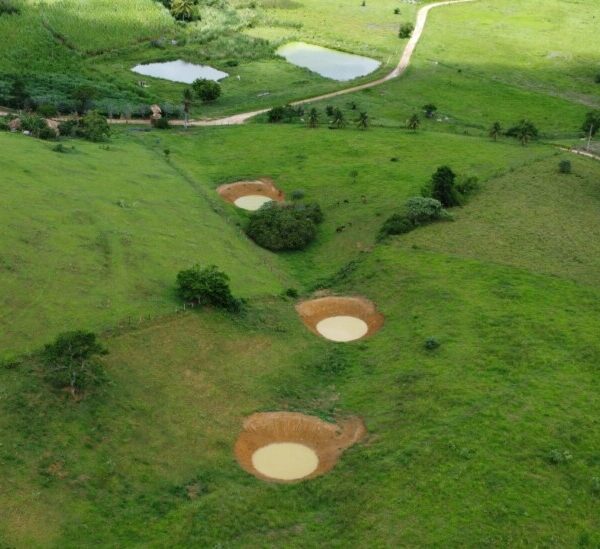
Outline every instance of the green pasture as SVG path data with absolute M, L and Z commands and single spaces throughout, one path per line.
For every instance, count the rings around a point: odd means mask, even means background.
M 215 211 L 216 201 L 165 161 L 163 151 L 153 153 L 127 139 L 117 137 L 107 146 L 74 142 L 74 148 L 65 154 L 52 151 L 51 145 L 17 135 L 0 134 L 1 149 L 0 171 L 3 175 L 3 196 L 0 206 L 0 221 L 3 228 L 0 251 L 0 285 L 3 289 L 0 310 L 0 347 L 3 352 L 31 350 L 60 331 L 77 327 L 100 330 L 109 328 L 121 321 L 135 321 L 142 315 L 168 313 L 179 305 L 174 295 L 175 276 L 179 270 L 195 263 L 218 264 L 231 276 L 233 286 L 241 296 L 276 294 L 285 286 L 286 276 L 282 274 L 268 254 L 245 239 L 234 225 L 228 223 Z

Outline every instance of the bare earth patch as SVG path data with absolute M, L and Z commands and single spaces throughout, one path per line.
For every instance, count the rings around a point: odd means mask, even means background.
M 283 192 L 276 188 L 272 180 L 268 178 L 260 178 L 262 179 L 251 181 L 241 181 L 222 185 L 216 189 L 220 196 L 225 200 L 243 209 L 254 211 L 258 209 L 264 204 L 270 201 L 274 201 L 283 202 L 285 197 Z
M 373 335 L 381 328 L 384 322 L 384 316 L 378 312 L 374 304 L 365 298 L 359 297 L 345 297 L 329 296 L 302 302 L 297 305 L 296 309 L 305 325 L 314 333 L 335 342 L 349 342 Z
M 324 474 L 333 468 L 343 452 L 366 436 L 366 429 L 362 420 L 355 417 L 346 419 L 337 424 L 328 423 L 316 417 L 293 412 L 255 413 L 244 420 L 243 429 L 235 445 L 235 455 L 241 467 L 251 474 L 262 480 L 285 483 L 308 479 Z

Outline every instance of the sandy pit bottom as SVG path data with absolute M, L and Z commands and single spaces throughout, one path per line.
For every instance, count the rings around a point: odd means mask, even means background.
M 286 442 L 280 442 L 278 443 L 271 443 L 256 450 L 252 456 L 252 463 L 254 467 L 258 472 L 267 477 L 278 480 L 284 480 L 288 481 L 301 479 L 313 473 L 317 468 L 319 464 L 317 453 L 307 446 L 298 443 Z
M 238 207 L 250 211 L 255 211 L 261 208 L 265 204 L 273 201 L 270 197 L 258 195 L 245 195 L 247 196 L 242 196 L 236 199 L 233 203 Z
M 324 337 L 329 340 L 337 342 L 347 342 L 356 340 L 365 336 L 368 332 L 368 326 L 366 322 L 357 317 L 340 315 L 326 318 L 317 323 L 316 330 Z

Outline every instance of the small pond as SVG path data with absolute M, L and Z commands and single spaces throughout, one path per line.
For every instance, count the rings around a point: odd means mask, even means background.
M 223 72 L 206 65 L 199 65 L 190 63 L 180 60 L 154 63 L 137 65 L 131 70 L 136 73 L 146 76 L 154 77 L 182 83 L 191 84 L 197 79 L 205 79 L 217 81 L 229 76 L 228 73 Z
M 370 74 L 380 66 L 380 62 L 370 58 L 334 50 L 301 42 L 291 42 L 277 49 L 277 54 L 283 57 L 289 62 L 297 66 L 306 68 L 322 76 L 339 81 L 347 81 Z

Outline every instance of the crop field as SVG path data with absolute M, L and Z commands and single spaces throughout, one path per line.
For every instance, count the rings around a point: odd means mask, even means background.
M 189 7 L 199 18 L 181 21 L 155 0 L 0 0 L 0 112 L 0 186 L 0 549 L 171 548 L 394 548 L 399 547 L 600 548 L 600 170 L 598 136 L 582 131 L 585 115 L 600 108 L 600 5 L 594 0 L 481 0 L 433 9 L 405 74 L 380 85 L 309 104 L 302 113 L 276 109 L 238 124 L 200 125 L 198 119 L 240 115 L 375 80 L 393 69 L 407 41 L 397 33 L 427 3 L 399 0 L 221 0 Z M 141 120 L 156 102 L 175 120 L 183 116 L 183 85 L 130 72 L 135 64 L 183 59 L 227 72 L 218 98 L 202 102 L 197 89 L 190 105 L 191 128 L 179 121 Z M 331 80 L 275 56 L 276 48 L 293 40 L 377 58 L 380 69 L 348 83 Z M 317 464 L 296 476 L 277 476 L 269 470 L 303 463 L 288 447 L 301 447 Z M 255 212 L 242 209 L 239 198 L 276 201 Z M 20 82 L 29 96 L 20 109 L 3 103 L 20 95 Z M 347 339 L 340 320 L 365 330 Z M 270 448 L 272 462 L 262 469 L 256 455 Z M 575 155 L 569 146 L 583 150 L 591 136 L 590 157 Z M 55 108 L 70 116 L 43 114 L 42 106 Z M 217 266 L 217 271 L 183 271 L 194 266 Z M 523 119 L 526 134 L 507 131 Z M 47 134 L 35 129 L 35 108 Z

